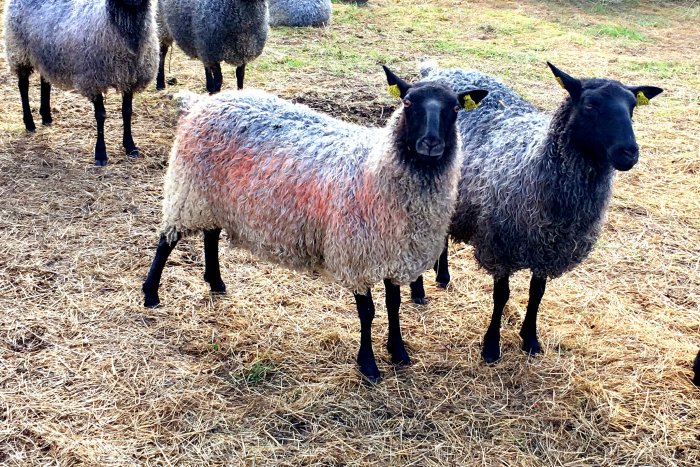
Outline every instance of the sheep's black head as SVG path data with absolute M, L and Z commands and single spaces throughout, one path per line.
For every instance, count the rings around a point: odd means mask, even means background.
M 638 161 L 639 151 L 632 126 L 632 116 L 636 106 L 646 104 L 653 98 L 662 92 L 661 88 L 650 86 L 628 87 L 617 81 L 604 79 L 575 79 L 548 62 L 550 68 L 559 83 L 570 94 L 572 106 L 567 127 L 571 141 L 586 155 L 599 163 L 608 163 L 617 170 L 626 171 L 632 168 Z
M 437 160 L 441 158 L 449 146 L 453 145 L 456 137 L 455 125 L 458 112 L 462 110 L 475 108 L 488 93 L 482 90 L 474 90 L 457 94 L 444 85 L 436 82 L 425 82 L 409 85 L 384 66 L 390 92 L 397 97 L 401 98 L 404 106 L 403 115 L 405 126 L 404 138 L 402 142 L 411 156 L 424 161 Z

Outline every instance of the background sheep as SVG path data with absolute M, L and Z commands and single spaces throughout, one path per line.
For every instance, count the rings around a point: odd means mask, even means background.
M 256 58 L 262 53 L 268 35 L 268 12 L 266 0 L 202 0 L 194 2 L 190 0 L 159 0 L 158 15 L 160 46 L 160 59 L 156 86 L 159 90 L 165 88 L 164 62 L 169 47 L 175 41 L 188 56 L 201 60 L 205 66 L 206 88 L 209 93 L 215 93 L 221 90 L 223 80 L 220 63 L 224 61 L 236 67 L 237 87 L 242 90 L 246 64 Z
M 388 82 L 405 105 L 394 113 L 385 129 L 368 128 L 346 123 L 259 91 L 229 92 L 202 100 L 180 121 L 165 181 L 162 233 L 153 263 L 143 286 L 146 307 L 159 305 L 158 288 L 166 259 L 182 235 L 204 230 L 205 277 L 213 292 L 225 292 L 218 265 L 218 242 L 221 229 L 225 227 L 232 242 L 268 259 L 294 269 L 323 271 L 354 292 L 361 323 L 361 344 L 357 359 L 361 372 L 372 381 L 380 379 L 371 344 L 371 324 L 375 313 L 370 288 L 377 282 L 384 280 L 389 321 L 388 349 L 394 363 L 411 363 L 401 337 L 399 321 L 400 285 L 415 280 L 440 253 L 453 208 L 460 165 L 456 116 L 466 100 L 478 101 L 486 95 L 484 91 L 456 94 L 441 84 L 423 83 L 410 86 L 385 68 Z
M 52 83 L 62 89 L 77 91 L 93 101 L 97 123 L 97 140 L 95 150 L 96 165 L 106 165 L 107 159 L 104 137 L 104 122 L 106 117 L 103 95 L 110 87 L 122 93 L 123 145 L 127 155 L 134 157 L 139 155 L 131 133 L 131 122 L 133 93 L 142 90 L 155 77 L 157 62 L 157 38 L 153 7 L 151 0 L 80 0 L 62 1 L 8 0 L 5 11 L 5 34 L 7 58 L 11 71 L 18 76 L 24 123 L 27 130 L 32 132 L 36 130 L 28 100 L 29 76 L 36 69 L 41 77 L 41 101 L 40 112 L 44 126 L 51 124 L 50 93 Z
M 269 0 L 269 4 L 270 26 L 283 26 L 300 27 L 311 26 L 318 27 L 327 25 L 330 21 L 332 11 L 331 0 L 307 0 L 303 1 L 295 0 Z
M 629 87 L 610 79 L 576 79 L 549 64 L 551 71 L 569 95 L 552 117 L 542 114 L 504 85 L 493 78 L 474 71 L 423 69 L 425 79 L 443 82 L 454 88 L 467 89 L 476 87 L 488 89 L 489 96 L 477 111 L 461 115 L 457 126 L 462 136 L 465 155 L 457 202 L 449 233 L 456 240 L 468 242 L 474 246 L 476 259 L 494 278 L 494 306 L 492 319 L 484 339 L 482 355 L 486 362 L 496 362 L 500 357 L 500 328 L 502 312 L 509 297 L 509 276 L 520 269 L 530 269 L 532 273 L 529 302 L 520 334 L 523 339 L 523 349 L 531 354 L 542 352 L 536 331 L 536 317 L 547 279 L 557 277 L 579 264 L 589 253 L 597 240 L 611 193 L 614 170 L 627 171 L 637 163 L 639 153 L 632 126 L 632 116 L 635 106 L 645 104 L 663 90 L 648 86 Z M 438 263 L 438 281 L 449 280 L 446 263 Z M 420 282 L 413 287 L 423 289 Z M 422 289 L 413 294 L 420 296 Z

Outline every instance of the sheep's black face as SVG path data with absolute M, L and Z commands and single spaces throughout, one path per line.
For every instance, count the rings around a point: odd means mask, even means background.
M 568 124 L 571 140 L 586 155 L 599 164 L 609 164 L 616 169 L 622 171 L 630 170 L 638 161 L 639 151 L 632 125 L 632 117 L 636 106 L 645 103 L 663 91 L 659 88 L 647 86 L 635 87 L 628 87 L 616 81 L 599 79 L 579 80 L 572 78 L 554 67 L 550 63 L 550 67 L 561 83 L 571 96 L 572 106 Z
M 436 82 L 427 82 L 409 85 L 392 73 L 388 68 L 384 67 L 391 90 L 401 98 L 404 106 L 404 123 L 402 143 L 407 150 L 418 158 L 428 161 L 432 160 L 437 161 L 445 154 L 448 148 L 454 148 L 456 139 L 456 132 L 455 125 L 458 112 L 464 109 L 467 102 L 467 107 L 476 105 L 487 95 L 486 91 L 478 90 L 457 94 L 444 85 Z

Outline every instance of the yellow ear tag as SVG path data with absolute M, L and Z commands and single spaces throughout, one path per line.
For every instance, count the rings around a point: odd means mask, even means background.
M 389 94 L 394 97 L 400 99 L 401 97 L 400 89 L 399 89 L 398 85 L 394 84 L 395 85 L 389 85 L 387 89 Z
M 466 95 L 464 99 L 464 108 L 466 111 L 470 111 L 475 109 L 479 107 L 481 103 L 477 104 L 472 98 L 470 95 Z
M 555 76 L 556 81 L 557 81 L 561 88 L 566 89 L 562 79 L 561 78 L 557 76 L 556 78 Z
M 649 100 L 644 94 L 641 90 L 637 94 L 637 106 L 648 105 L 649 105 Z

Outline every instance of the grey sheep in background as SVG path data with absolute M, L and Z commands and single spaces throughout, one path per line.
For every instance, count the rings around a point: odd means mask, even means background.
M 152 0 L 8 0 L 5 7 L 5 35 L 7 59 L 11 72 L 17 75 L 23 110 L 23 118 L 26 129 L 32 133 L 36 128 L 31 113 L 28 96 L 30 74 L 35 70 L 39 72 L 41 79 L 41 99 L 40 114 L 44 125 L 51 125 L 50 91 L 52 84 L 66 90 L 74 90 L 93 101 L 98 135 L 95 150 L 95 165 L 106 165 L 107 157 L 104 136 L 104 123 L 106 116 L 103 95 L 112 87 L 122 94 L 122 114 L 124 126 L 123 145 L 127 155 L 135 157 L 139 154 L 131 134 L 131 121 L 133 93 L 144 89 L 157 73 L 158 47 L 154 8 Z
M 162 236 L 143 288 L 146 307 L 159 305 L 158 291 L 164 264 L 182 235 L 204 231 L 205 279 L 216 294 L 225 291 L 218 264 L 218 245 L 221 228 L 226 229 L 233 245 L 244 247 L 261 257 L 291 268 L 307 271 L 322 271 L 354 292 L 361 323 L 361 343 L 357 361 L 362 372 L 371 382 L 380 379 L 371 344 L 371 325 L 375 312 L 370 290 L 375 283 L 384 280 L 389 321 L 388 349 L 395 364 L 411 363 L 400 334 L 399 315 L 400 298 L 399 285 L 415 280 L 440 254 L 454 206 L 460 164 L 459 137 L 454 124 L 465 102 L 479 102 L 487 93 L 479 90 L 458 94 L 443 85 L 426 82 L 410 86 L 385 68 L 388 83 L 397 97 L 401 97 L 404 105 L 393 114 L 385 128 L 369 128 L 347 123 L 256 90 L 223 93 L 196 101 L 187 115 L 180 119 L 164 185 Z
M 160 58 L 156 88 L 160 90 L 165 88 L 165 79 L 164 66 L 166 54 L 173 41 L 190 57 L 201 60 L 204 65 L 207 91 L 211 94 L 221 91 L 223 80 L 220 63 L 224 61 L 236 67 L 237 87 L 242 90 L 246 64 L 258 57 L 262 52 L 267 39 L 269 27 L 268 8 L 266 0 L 159 0 L 158 13 L 160 48 Z
M 439 70 L 426 66 L 422 71 L 425 80 L 442 82 L 454 89 L 484 88 L 490 93 L 477 111 L 461 114 L 458 121 L 465 154 L 455 212 L 449 231 L 451 238 L 473 244 L 477 262 L 494 277 L 494 306 L 492 319 L 484 339 L 482 355 L 486 362 L 496 362 L 500 357 L 500 330 L 502 311 L 509 297 L 509 276 L 520 269 L 530 269 L 532 274 L 528 307 L 520 333 L 524 350 L 531 354 L 542 353 L 536 330 L 536 319 L 547 278 L 555 278 L 572 269 L 588 256 L 598 239 L 611 193 L 615 170 L 627 171 L 638 162 L 639 151 L 632 126 L 632 115 L 636 106 L 646 104 L 663 90 L 652 86 L 628 86 L 611 79 L 575 79 L 550 64 L 551 72 L 569 95 L 552 117 L 541 113 L 496 79 L 475 71 Z M 445 286 L 449 280 L 446 249 L 437 264 L 437 281 Z M 424 297 L 421 278 L 413 287 L 413 297 Z
M 330 0 L 269 0 L 270 26 L 306 27 L 310 26 L 317 27 L 325 26 L 330 23 L 332 8 Z

